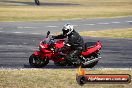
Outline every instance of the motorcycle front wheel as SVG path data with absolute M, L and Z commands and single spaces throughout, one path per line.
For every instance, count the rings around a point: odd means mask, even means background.
M 46 66 L 49 62 L 49 60 L 47 59 L 41 59 L 33 54 L 29 57 L 29 63 L 31 67 L 40 68 Z

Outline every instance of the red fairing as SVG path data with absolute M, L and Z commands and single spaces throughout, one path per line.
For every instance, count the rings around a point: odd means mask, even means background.
M 49 60 L 53 55 L 53 53 L 43 53 L 40 51 L 35 51 L 34 54 L 36 56 L 41 56 L 42 59 L 46 58 L 44 57 L 49 57 Z
M 41 51 L 45 53 L 51 53 L 52 51 L 48 49 L 46 49 L 50 46 L 48 44 L 44 44 L 40 43 Z
M 100 48 L 102 47 L 102 44 L 99 40 L 96 44 L 96 47 L 97 45 L 99 49 Z
M 48 53 L 52 53 L 52 51 L 50 50 L 48 50 L 44 48 L 43 47 L 41 51 L 46 54 Z
M 36 56 L 38 56 L 42 53 L 39 51 L 35 51 L 34 54 Z
M 56 62 L 59 62 L 64 61 L 64 58 L 60 58 L 59 59 L 55 59 L 52 61 Z
M 98 41 L 95 46 L 94 46 L 91 48 L 87 48 L 87 50 L 83 52 L 82 51 L 82 55 L 86 56 L 101 49 L 102 45 L 102 43 Z
M 50 46 L 48 44 L 44 44 L 40 43 L 40 46 L 43 48 L 48 48 Z
M 53 54 L 51 53 L 49 53 L 45 54 L 47 53 L 41 55 L 42 59 L 45 59 L 45 57 L 48 57 L 49 60 L 53 60 L 52 59 Z
M 66 40 L 60 40 L 56 42 L 55 47 L 58 48 L 62 48 L 64 45 L 64 41 Z

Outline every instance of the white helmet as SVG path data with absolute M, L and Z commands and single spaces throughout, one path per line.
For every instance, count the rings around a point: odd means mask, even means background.
M 62 30 L 64 35 L 66 34 L 67 35 L 71 34 L 73 30 L 74 30 L 73 25 L 68 24 L 64 25 L 64 26 Z

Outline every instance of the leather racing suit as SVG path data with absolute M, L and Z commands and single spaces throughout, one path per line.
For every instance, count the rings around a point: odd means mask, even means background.
M 74 30 L 73 29 L 72 33 L 71 33 L 68 35 L 67 35 L 63 32 L 64 33 L 56 36 L 52 36 L 52 38 L 57 39 L 61 39 L 69 37 L 68 38 L 68 42 L 67 42 L 70 46 L 71 44 L 71 48 L 75 51 L 72 51 L 71 54 L 70 52 L 68 56 L 67 54 L 67 59 L 69 59 L 73 62 L 79 64 L 80 63 L 80 59 L 78 57 L 80 53 L 84 50 L 84 43 L 83 39 L 79 34 L 79 33 Z M 63 47 L 61 51 L 65 50 L 64 49 Z

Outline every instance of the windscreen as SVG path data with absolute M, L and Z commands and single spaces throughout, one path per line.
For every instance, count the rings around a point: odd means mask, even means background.
M 43 40 L 43 44 L 48 44 L 50 40 L 50 38 L 47 38 Z

